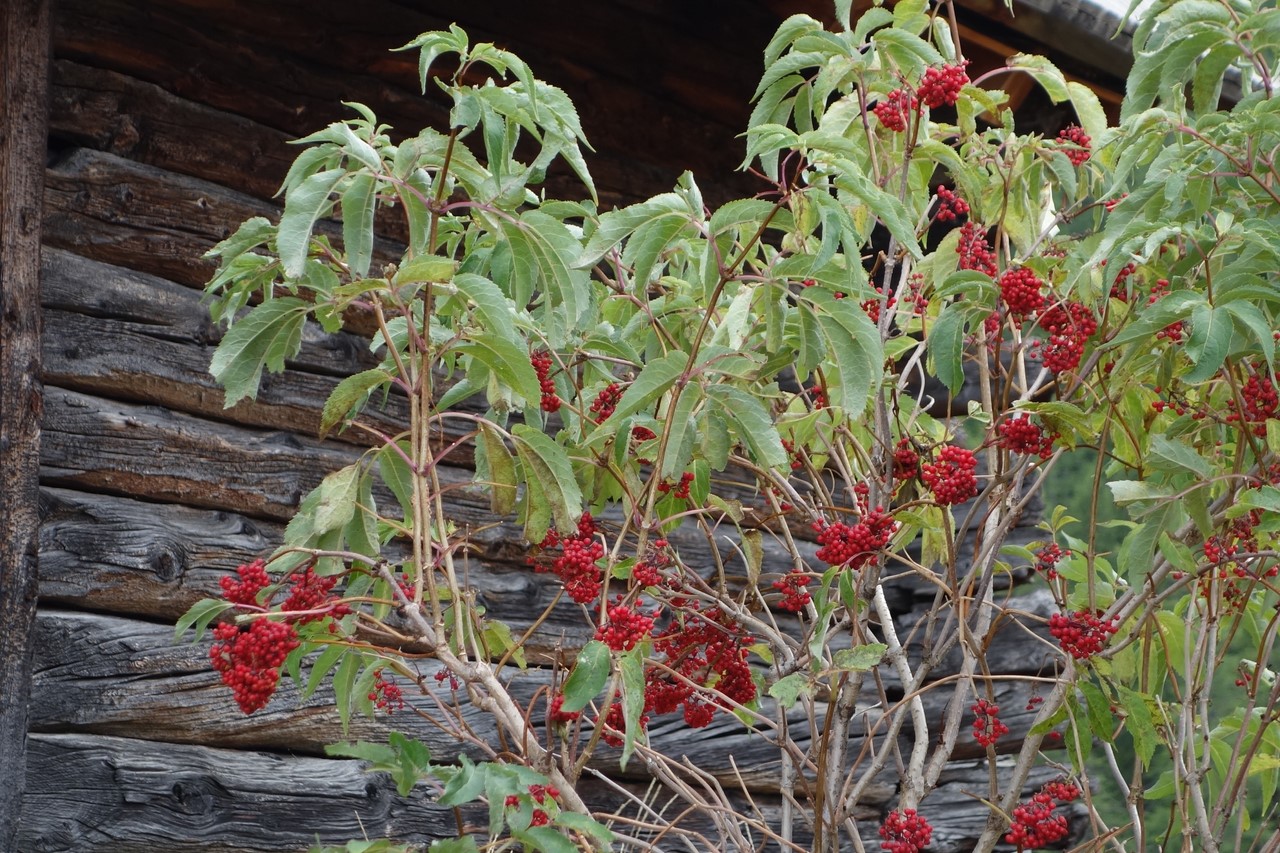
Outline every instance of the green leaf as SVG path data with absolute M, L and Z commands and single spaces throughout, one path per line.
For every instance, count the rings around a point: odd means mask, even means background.
M 1144 769 L 1148 767 L 1154 754 L 1155 748 L 1160 739 L 1154 723 L 1147 696 L 1120 685 L 1116 685 L 1119 698 L 1125 713 L 1125 728 L 1133 739 L 1135 752 L 1141 760 Z
M 498 515 L 507 515 L 513 511 L 517 500 L 517 481 L 514 458 L 508 450 L 501 434 L 495 426 L 485 420 L 478 423 L 477 446 L 477 480 L 483 481 L 490 489 L 491 510 Z
M 883 223 L 902 248 L 906 249 L 914 258 L 921 259 L 923 255 L 917 241 L 913 221 L 901 200 L 877 187 L 854 162 L 836 157 L 839 171 L 834 181 L 836 186 L 849 192 Z
M 562 707 L 565 712 L 576 712 L 581 710 L 604 689 L 611 670 L 610 664 L 611 660 L 609 647 L 600 640 L 590 640 L 578 655 L 573 670 L 564 683 L 562 692 L 565 698 Z
M 446 282 L 453 279 L 457 266 L 453 259 L 431 254 L 421 254 L 401 265 L 391 280 L 396 286 L 426 282 Z
M 484 793 L 489 769 L 493 766 L 488 763 L 476 764 L 465 754 L 459 754 L 459 765 L 454 771 L 438 800 L 441 805 L 450 806 L 459 806 L 474 801 Z
M 344 527 L 352 518 L 355 512 L 360 476 L 362 469 L 361 463 L 354 463 L 326 476 L 318 488 L 318 501 L 313 518 L 313 529 L 316 534 L 321 534 Z
M 668 426 L 668 439 L 659 476 L 663 479 L 673 478 L 683 473 L 691 457 L 702 419 L 695 416 L 695 411 L 704 398 L 700 385 L 691 383 L 682 390 L 674 410 L 670 416 Z
M 622 684 L 622 703 L 625 722 L 625 735 L 622 754 L 620 758 L 620 768 L 624 770 L 635 747 L 635 743 L 642 732 L 640 722 L 645 703 L 645 685 L 643 647 L 638 646 L 620 655 L 618 661 Z
M 491 330 L 474 330 L 455 350 L 467 354 L 483 363 L 502 382 L 518 395 L 526 405 L 536 403 L 541 396 L 540 384 L 525 347 L 510 337 L 505 337 Z
M 577 845 L 559 831 L 549 826 L 531 826 L 521 831 L 512 833 L 513 837 L 524 845 L 523 849 L 539 851 L 539 853 L 579 853 L 580 849 Z
M 1209 462 L 1189 446 L 1176 438 L 1169 438 L 1162 434 L 1156 433 L 1150 436 L 1148 449 L 1156 457 L 1177 467 L 1190 471 L 1205 480 L 1211 480 L 1215 474 Z
M 332 391 L 324 406 L 320 420 L 319 435 L 323 439 L 330 430 L 346 419 L 353 409 L 358 409 L 372 390 L 391 381 L 392 376 L 382 369 L 374 368 L 343 379 Z
M 336 184 L 346 173 L 338 168 L 315 173 L 287 192 L 285 208 L 280 220 L 276 241 L 277 252 L 282 262 L 286 275 L 290 277 L 300 277 L 307 257 L 310 238 L 316 220 L 327 213 L 331 206 L 330 195 Z
M 1007 65 L 1011 68 L 1025 71 L 1039 83 L 1054 104 L 1070 99 L 1071 94 L 1064 76 L 1061 71 L 1043 56 L 1035 55 L 1019 54 L 1007 59 Z
M 591 267 L 598 262 L 616 245 L 642 225 L 668 217 L 678 217 L 687 221 L 689 213 L 682 197 L 674 191 L 657 195 L 643 202 L 602 214 L 598 224 L 573 266 L 580 269 Z
M 717 402 L 721 414 L 731 425 L 739 440 L 748 449 L 751 459 L 760 466 L 773 469 L 786 467 L 790 459 L 782 445 L 777 428 L 761 400 L 756 396 L 736 387 L 727 385 L 711 385 L 704 390 L 708 398 Z
M 229 408 L 243 398 L 256 398 L 263 368 L 278 373 L 284 370 L 286 359 L 296 355 L 301 345 L 302 332 L 310 305 L 296 297 L 282 297 L 263 302 L 231 327 L 216 349 L 210 364 L 210 372 L 225 389 L 224 407 Z
M 927 339 L 928 354 L 934 375 L 945 385 L 952 395 L 959 393 L 965 381 L 963 365 L 967 310 L 958 303 L 950 303 L 944 307 L 934 324 Z
M 1203 382 L 1215 374 L 1221 367 L 1231 346 L 1234 326 L 1231 313 L 1226 306 L 1213 307 L 1203 303 L 1196 306 L 1192 313 L 1190 335 L 1185 347 L 1187 354 L 1196 365 L 1185 377 L 1185 381 L 1192 383 Z
M 377 457 L 380 477 L 395 496 L 406 518 L 410 517 L 412 508 L 413 473 L 406 459 L 410 446 L 408 441 L 403 440 L 396 443 L 395 447 L 385 446 L 378 451 Z
M 471 273 L 460 273 L 454 277 L 453 282 L 460 292 L 466 296 L 475 307 L 475 314 L 485 328 L 497 334 L 498 337 L 513 341 L 517 339 L 515 328 L 515 312 L 511 302 L 494 282 L 482 276 Z
M 683 373 L 689 361 L 688 355 L 677 351 L 652 360 L 647 363 L 633 382 L 627 387 L 612 416 L 602 424 L 601 428 L 611 427 L 611 422 L 618 422 L 631 415 L 650 408 L 675 382 Z M 611 435 L 612 429 L 607 430 Z
M 341 195 L 341 206 L 343 222 L 343 240 L 347 263 L 351 274 L 356 277 L 368 276 L 372 255 L 377 180 L 374 175 L 366 173 L 356 174 Z
M 569 458 L 562 447 L 542 432 L 524 424 L 515 424 L 512 429 L 512 434 L 527 482 L 536 481 L 548 503 L 557 528 L 563 534 L 571 534 L 582 515 L 582 496 Z M 537 542 L 545 538 L 546 530 L 535 529 L 526 530 L 529 541 Z
M 853 648 L 836 650 L 832 659 L 832 669 L 843 671 L 868 671 L 879 664 L 883 659 L 888 647 L 882 643 L 868 643 Z
M 537 279 L 548 296 L 551 306 L 563 306 L 570 324 L 576 324 L 590 304 L 590 289 L 585 274 L 575 271 L 574 266 L 581 250 L 580 243 L 563 223 L 540 211 L 530 210 L 523 213 L 518 222 L 502 221 L 502 232 L 510 244 L 517 275 Z M 515 290 L 510 295 L 516 297 Z
M 194 604 L 177 620 L 175 628 L 175 641 L 189 628 L 194 628 L 196 635 L 193 642 L 200 640 L 211 621 L 234 605 L 223 599 L 204 598 Z
M 767 692 L 772 697 L 777 700 L 780 706 L 785 709 L 792 707 L 801 695 L 808 695 L 812 689 L 806 673 L 796 672 L 782 678 L 770 685 Z
M 555 823 L 593 838 L 602 845 L 607 847 L 615 841 L 615 834 L 607 827 L 589 816 L 573 812 L 563 811 L 556 817 Z

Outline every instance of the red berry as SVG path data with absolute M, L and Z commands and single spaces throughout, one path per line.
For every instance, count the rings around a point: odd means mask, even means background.
M 590 410 L 596 423 L 601 423 L 609 418 L 614 412 L 624 392 L 618 382 L 613 382 L 600 391 L 590 406 Z
M 918 99 L 907 90 L 899 88 L 892 91 L 876 104 L 873 111 L 882 124 L 888 129 L 895 132 L 902 132 L 906 130 L 908 113 L 918 108 Z
M 999 286 L 1002 298 L 1013 317 L 1022 318 L 1036 314 L 1044 307 L 1046 299 L 1042 291 L 1044 282 L 1031 270 L 1025 267 L 1006 271 L 999 279 Z
M 980 745 L 985 747 L 994 745 L 1001 736 L 1009 732 L 1009 728 L 998 718 L 999 706 L 990 703 L 985 699 L 980 699 L 970 708 L 975 715 L 973 726 L 973 733 L 975 741 Z
M 938 222 L 949 222 L 954 221 L 960 216 L 966 215 L 971 211 L 968 203 L 945 186 L 940 186 L 936 193 L 938 201 L 937 211 L 935 217 Z
M 959 64 L 928 68 L 916 93 L 926 106 L 932 108 L 955 105 L 963 87 L 971 81 L 965 70 L 967 60 Z
M 1087 659 L 1101 651 L 1106 645 L 1109 639 L 1118 629 L 1112 620 L 1103 621 L 1098 613 L 1092 613 L 1088 611 L 1078 611 L 1069 615 L 1055 614 L 1049 619 L 1049 631 L 1063 649 L 1077 659 Z
M 1015 417 L 1002 421 L 998 428 L 1000 447 L 1011 452 L 1027 455 L 1037 455 L 1043 460 L 1052 455 L 1053 444 L 1058 437 L 1058 433 L 1047 433 L 1037 424 L 1033 422 L 1028 414 L 1024 413 Z
M 811 602 L 811 596 L 806 587 L 811 581 L 809 575 L 800 569 L 793 569 L 771 584 L 773 588 L 783 593 L 783 598 L 778 602 L 778 607 L 783 610 L 794 612 L 802 611 Z
M 923 465 L 921 471 L 921 479 L 932 492 L 937 503 L 945 505 L 959 504 L 977 495 L 978 490 L 974 472 L 977 463 L 972 451 L 953 445 L 944 445 L 939 451 L 936 461 Z
M 881 848 L 888 853 L 917 853 L 929 845 L 931 841 L 932 828 L 927 820 L 913 809 L 905 809 L 889 812 L 878 831 L 882 839 Z
M 994 278 L 997 272 L 996 259 L 986 236 L 986 230 L 981 226 L 971 221 L 962 225 L 957 250 L 959 257 L 958 268 L 962 270 L 976 270 Z
M 1063 144 L 1062 149 L 1072 164 L 1076 166 L 1081 165 L 1090 158 L 1091 148 L 1091 139 L 1079 125 L 1071 124 L 1058 133 L 1058 140 Z

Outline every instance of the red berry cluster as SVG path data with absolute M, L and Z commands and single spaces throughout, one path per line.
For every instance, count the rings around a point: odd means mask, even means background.
M 1097 321 L 1090 308 L 1078 302 L 1070 302 L 1051 306 L 1041 314 L 1038 324 L 1050 334 L 1042 350 L 1043 365 L 1050 371 L 1060 373 L 1074 369 L 1081 360 L 1086 342 L 1098 329 Z
M 237 571 L 238 579 L 226 575 L 220 579 L 219 584 L 223 592 L 223 597 L 230 603 L 243 606 L 259 607 L 258 594 L 271 583 L 265 567 L 265 561 L 258 559 L 251 563 L 238 566 Z
M 534 565 L 537 572 L 552 571 L 563 581 L 565 590 L 573 601 L 584 604 L 592 602 L 599 596 L 602 586 L 602 570 L 595 564 L 605 556 L 605 546 L 596 536 L 596 525 L 590 513 L 585 511 L 579 522 L 577 533 L 563 539 L 551 530 L 541 544 L 543 550 L 559 546 L 563 552 L 548 567 L 546 563 L 529 558 L 529 562 Z
M 926 818 L 913 809 L 893 810 L 887 814 L 879 830 L 882 849 L 888 853 L 917 853 L 931 843 L 932 828 Z
M 614 603 L 608 606 L 606 612 L 606 621 L 597 627 L 594 638 L 603 642 L 615 651 L 629 651 L 642 641 L 651 632 L 659 612 L 656 608 L 651 615 L 646 615 L 623 603 L 622 597 L 618 596 Z
M 1054 442 L 1059 437 L 1057 433 L 1046 432 L 1025 413 L 1002 421 L 998 428 L 1000 447 L 1014 453 L 1038 456 L 1042 459 L 1047 459 L 1052 455 Z
M 827 408 L 828 402 L 825 389 L 819 385 L 815 385 L 810 391 L 812 409 L 817 410 Z
M 915 95 L 908 90 L 900 88 L 892 91 L 876 104 L 873 111 L 883 126 L 894 132 L 902 132 L 906 130 L 908 114 L 918 108 L 919 103 Z
M 684 472 L 678 484 L 674 484 L 668 481 L 664 481 L 658 484 L 657 488 L 658 492 L 665 494 L 669 494 L 678 499 L 687 500 L 690 496 L 690 488 L 694 480 L 694 474 L 691 472 Z
M 782 439 L 781 442 L 790 459 L 790 464 L 791 470 L 796 471 L 803 469 L 804 463 L 800 448 L 796 448 L 792 442 L 786 439 Z
M 905 481 L 910 480 L 918 476 L 920 459 L 919 455 L 915 450 L 909 438 L 904 437 L 896 443 L 893 455 L 893 464 L 894 480 L 899 481 Z
M 1019 851 L 1035 849 L 1048 846 L 1066 837 L 1069 831 L 1068 821 L 1064 815 L 1052 813 L 1058 803 L 1071 802 L 1079 796 L 1080 790 L 1075 784 L 1062 781 L 1048 783 L 1028 801 L 1018 805 L 1012 812 L 1013 823 L 1004 838 L 1006 843 L 1015 845 Z
M 882 297 L 879 295 L 861 302 L 861 307 L 873 324 L 878 324 L 880 319 Z M 887 308 L 892 309 L 896 303 L 896 297 L 890 296 L 887 301 Z M 881 288 L 873 288 L 878 295 L 884 293 Z
M 599 392 L 589 407 L 592 414 L 592 419 L 597 423 L 601 423 L 608 419 L 614 412 L 618 403 L 622 398 L 623 390 L 619 383 L 612 382 Z
M 973 724 L 973 735 L 976 742 L 983 747 L 993 746 L 1001 736 L 1009 732 L 1009 728 L 997 717 L 1000 710 L 998 705 L 990 703 L 985 699 L 979 699 L 970 709 L 976 715 Z
M 581 711 L 574 711 L 572 712 L 561 710 L 566 697 L 561 693 L 555 695 L 551 700 L 548 710 L 548 720 L 551 725 L 565 725 L 578 719 L 581 715 Z
M 373 687 L 367 698 L 374 703 L 375 707 L 382 709 L 389 715 L 393 714 L 395 710 L 402 710 L 405 706 L 401 688 L 391 680 L 383 675 L 383 671 L 380 669 L 375 673 Z
M 1280 406 L 1280 398 L 1272 381 L 1267 375 L 1251 371 L 1245 383 L 1241 386 L 1240 393 L 1243 404 L 1243 412 L 1228 415 L 1227 421 L 1242 421 L 1249 426 L 1255 436 L 1266 437 L 1266 420 L 1277 418 L 1277 411 Z
M 792 612 L 798 612 L 804 609 L 811 601 L 811 596 L 806 587 L 811 583 L 811 577 L 805 572 L 799 569 L 793 569 L 777 580 L 773 581 L 772 587 L 784 594 L 778 604 L 780 609 Z
M 554 361 L 548 351 L 541 351 L 531 354 L 530 360 L 539 381 L 541 390 L 541 410 L 552 414 L 560 409 L 562 402 L 557 393 L 554 381 L 550 377 L 550 370 Z
M 256 618 L 247 625 L 225 623 L 215 626 L 213 634 L 216 641 L 210 652 L 213 668 L 219 673 L 224 684 L 232 689 L 235 701 L 246 716 L 266 706 L 279 683 L 279 668 L 290 653 L 299 646 L 295 628 L 292 624 Z
M 935 215 L 936 221 L 941 223 L 954 221 L 960 216 L 967 215 L 970 211 L 970 206 L 966 201 L 945 186 L 940 186 L 936 193 L 938 201 L 937 211 Z
M 945 505 L 953 505 L 961 503 L 977 495 L 978 491 L 975 473 L 977 461 L 972 451 L 955 445 L 944 445 L 937 454 L 936 461 L 923 464 L 920 477 L 933 494 L 936 502 Z
M 756 689 L 747 660 L 747 648 L 754 640 L 732 617 L 717 608 L 701 611 L 696 602 L 682 602 L 691 608 L 682 617 L 674 620 L 654 638 L 654 648 L 665 668 L 655 667 L 646 672 L 645 714 L 664 714 L 673 712 L 683 705 L 685 722 L 692 728 L 704 727 L 712 721 L 715 709 L 732 707 L 708 690 L 713 689 L 734 703 L 745 704 L 756 698 Z M 689 683 L 705 686 L 706 690 L 695 690 Z M 675 678 L 667 670 L 675 671 L 684 678 Z
M 293 585 L 288 596 L 281 606 L 281 612 L 298 614 L 289 619 L 304 624 L 329 617 L 340 618 L 353 612 L 347 604 L 333 600 L 331 593 L 338 580 L 337 576 L 320 577 L 315 575 L 313 567 L 308 566 L 304 572 L 291 574 L 288 579 Z
M 959 257 L 958 268 L 962 270 L 975 270 L 994 278 L 997 272 L 996 258 L 986 235 L 986 229 L 970 220 L 961 227 L 960 237 L 957 246 L 957 253 Z
M 631 577 L 636 584 L 642 587 L 658 587 L 669 586 L 669 580 L 662 572 L 672 565 L 672 560 L 666 550 L 669 544 L 666 539 L 659 539 L 652 543 L 653 547 L 640 559 L 636 562 L 632 570 Z
M 1044 283 L 1031 269 L 1025 267 L 1006 271 L 1000 278 L 998 282 L 1002 299 L 1009 309 L 1011 315 L 1017 318 L 1023 318 L 1037 314 L 1043 309 L 1046 300 L 1042 290 Z
M 870 511 L 864 512 L 860 520 L 851 525 L 840 522 L 828 524 L 820 519 L 813 527 L 818 532 L 817 541 L 822 547 L 817 550 L 815 557 L 833 567 L 846 567 L 857 570 L 875 560 L 879 551 L 887 546 L 898 526 L 892 515 L 884 511 L 882 507 L 876 507 Z
M 965 69 L 968 64 L 967 60 L 958 64 L 927 68 L 917 91 L 918 96 L 927 107 L 934 108 L 945 106 L 952 106 L 957 102 L 962 88 L 971 81 Z
M 279 668 L 290 653 L 299 646 L 295 625 L 348 614 L 351 608 L 331 596 L 338 577 L 317 578 L 311 566 L 288 577 L 292 585 L 282 608 L 285 621 L 257 619 L 245 625 L 221 624 L 214 628 L 215 642 L 210 651 L 211 662 L 224 684 L 232 689 L 235 700 L 245 714 L 250 714 L 266 705 L 279 683 Z M 259 602 L 259 596 L 271 583 L 262 559 L 237 567 L 238 578 L 224 577 L 219 582 L 226 600 L 240 608 L 264 612 L 270 600 Z
M 1078 660 L 1087 659 L 1101 651 L 1118 628 L 1112 620 L 1104 621 L 1099 614 L 1087 611 L 1078 611 L 1069 615 L 1055 614 L 1049 619 L 1049 633 L 1059 641 L 1061 648 Z
M 1059 575 L 1056 569 L 1057 563 L 1071 555 L 1071 551 L 1062 549 L 1057 543 L 1051 543 L 1036 551 L 1037 560 L 1035 566 L 1036 571 L 1043 574 L 1048 580 L 1055 580 Z
M 539 805 L 545 805 L 548 800 L 557 800 L 560 795 L 559 789 L 552 785 L 531 784 L 528 788 L 530 800 Z M 530 821 L 530 826 L 546 826 L 550 820 L 549 814 L 544 809 L 534 808 Z M 519 808 L 521 799 L 519 795 L 512 794 L 505 798 L 505 806 L 509 808 Z
M 1058 139 L 1063 145 L 1064 152 L 1073 165 L 1080 166 L 1090 158 L 1091 148 L 1091 139 L 1079 125 L 1071 124 L 1058 133 Z

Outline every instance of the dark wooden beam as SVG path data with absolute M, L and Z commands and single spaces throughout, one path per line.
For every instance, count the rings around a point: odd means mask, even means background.
M 49 0 L 10 0 L 0 13 L 0 115 L 5 116 L 0 126 L 0 262 L 0 624 L 0 779 L 7 780 L 0 787 L 0 850 L 13 850 L 24 787 L 26 736 L 38 578 L 38 473 L 41 406 L 39 272 L 47 111 L 49 44 Z

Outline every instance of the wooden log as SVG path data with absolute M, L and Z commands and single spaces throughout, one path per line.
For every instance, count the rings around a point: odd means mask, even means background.
M 226 189 L 214 183 L 178 175 L 101 152 L 77 149 L 47 170 L 44 226 L 46 244 L 92 258 L 153 274 L 192 287 L 202 287 L 217 267 L 201 255 L 230 234 L 245 220 L 254 216 L 277 217 L 277 207 Z
M 213 108 L 179 96 L 159 86 L 126 75 L 59 59 L 51 68 L 50 133 L 62 143 L 104 151 L 165 170 L 202 179 L 266 200 L 272 199 L 298 150 L 287 144 L 292 135 L 237 114 Z
M 51 248 L 43 262 L 42 297 L 47 313 L 44 340 L 44 381 L 70 389 L 114 398 L 165 406 L 169 409 L 259 427 L 317 435 L 323 406 L 341 376 L 374 366 L 378 362 L 360 337 L 350 334 L 327 335 L 314 323 L 305 328 L 303 349 L 282 374 L 265 373 L 257 398 L 224 409 L 224 394 L 207 368 L 222 329 L 212 324 L 198 292 L 155 277 L 92 261 Z M 408 422 L 408 406 L 402 395 L 394 394 L 368 408 L 365 421 L 387 434 L 396 435 Z M 335 437 L 367 447 L 378 440 L 363 431 L 347 430 Z
M 459 830 L 453 808 L 433 804 L 429 787 L 419 786 L 407 797 L 400 797 L 388 775 L 365 773 L 360 762 L 230 750 L 72 733 L 33 735 L 23 818 L 16 849 L 33 853 L 60 851 L 100 851 L 114 853 L 151 853 L 159 849 L 178 851 L 297 851 L 319 843 L 343 845 L 349 840 L 386 837 L 417 843 L 456 836 Z M 464 808 L 461 817 L 471 826 L 486 824 L 485 814 L 475 806 Z
M 39 619 L 31 724 L 32 731 L 80 731 L 227 747 L 286 750 L 319 755 L 325 745 L 345 738 L 382 740 L 395 729 L 426 743 L 439 761 L 455 761 L 462 752 L 475 759 L 484 756 L 482 745 L 502 742 L 491 719 L 463 698 L 457 712 L 471 736 L 437 725 L 408 711 L 372 719 L 355 714 L 345 735 L 328 685 L 303 702 L 296 685 L 286 679 L 267 708 L 247 717 L 241 714 L 209 663 L 210 638 L 191 644 L 189 635 L 175 639 L 169 626 L 99 614 L 45 609 Z M 679 714 L 656 717 L 649 726 L 649 742 L 666 754 L 685 757 L 729 785 L 740 779 L 753 791 L 777 792 L 780 768 L 778 751 L 763 734 L 748 731 L 736 718 L 722 713 L 706 728 L 690 729 Z M 545 743 L 550 737 L 545 720 L 547 692 L 564 674 L 537 667 L 504 676 L 517 700 L 529 708 L 533 735 Z M 1032 693 L 1028 682 L 997 681 L 994 696 L 1012 733 L 1002 738 L 1001 750 L 1016 748 L 1036 713 L 1026 709 Z M 867 738 L 881 739 L 879 700 L 869 682 L 850 731 L 856 757 Z M 822 733 L 825 704 L 818 702 L 816 720 L 809 720 L 801 704 L 787 712 L 791 736 L 803 751 Z M 942 715 L 950 687 L 937 687 L 921 694 L 932 726 Z M 422 659 L 416 663 L 425 683 L 446 706 L 454 702 L 448 690 L 436 687 L 437 662 Z M 970 718 L 965 720 L 955 757 L 978 758 L 984 754 L 969 737 Z M 618 751 L 603 746 L 592 766 L 617 777 Z M 875 784 L 866 801 L 883 804 L 894 792 L 891 777 Z M 406 699 L 443 720 L 440 708 L 406 684 Z M 761 714 L 775 720 L 779 711 L 766 695 L 760 701 Z M 632 761 L 622 777 L 645 778 L 644 764 Z
M 403 136 L 425 127 L 447 128 L 447 104 L 433 86 L 420 96 L 414 54 L 389 52 L 424 30 L 446 27 L 450 21 L 380 0 L 355 12 L 339 3 L 272 5 L 270 26 L 255 17 L 253 29 L 231 7 L 185 4 L 142 10 L 122 0 L 91 2 L 76 0 L 60 6 L 54 31 L 57 56 L 136 77 L 184 98 L 249 119 L 292 136 L 301 136 L 350 115 L 340 101 L 367 103 Z M 479 13 L 495 34 L 480 26 L 472 40 L 490 38 L 527 55 L 536 72 L 567 89 L 577 102 L 586 131 L 598 151 L 589 160 L 605 209 L 670 189 L 683 168 L 695 169 L 715 202 L 758 192 L 757 182 L 735 172 L 743 147 L 735 137 L 744 128 L 749 96 L 759 73 L 758 56 L 770 33 L 763 29 L 756 43 L 741 42 L 731 57 L 717 58 L 714 43 L 698 42 L 665 28 L 655 40 L 636 41 L 626 80 L 620 80 L 616 45 L 605 48 L 591 28 L 582 25 L 580 9 L 550 10 L 525 22 L 538 26 L 545 52 L 530 44 L 521 24 L 498 23 L 512 12 L 494 7 Z M 565 168 L 557 168 L 547 183 L 549 197 L 579 198 L 584 193 Z M 571 32 L 591 47 L 593 68 L 568 59 L 562 40 Z M 291 48 L 285 51 L 264 32 L 291 32 Z M 733 86 L 687 83 L 691 81 L 733 76 Z M 220 56 L 194 73 L 191 56 Z
M 0 135 L 0 323 L 0 679 L 0 778 L 8 781 L 0 787 L 0 850 L 12 849 L 23 795 L 26 736 L 38 578 L 38 476 L 42 395 L 40 377 L 41 310 L 38 306 L 43 182 L 40 167 L 46 138 L 50 3 L 45 0 L 15 0 L 0 11 L 0 113 L 6 117 Z

